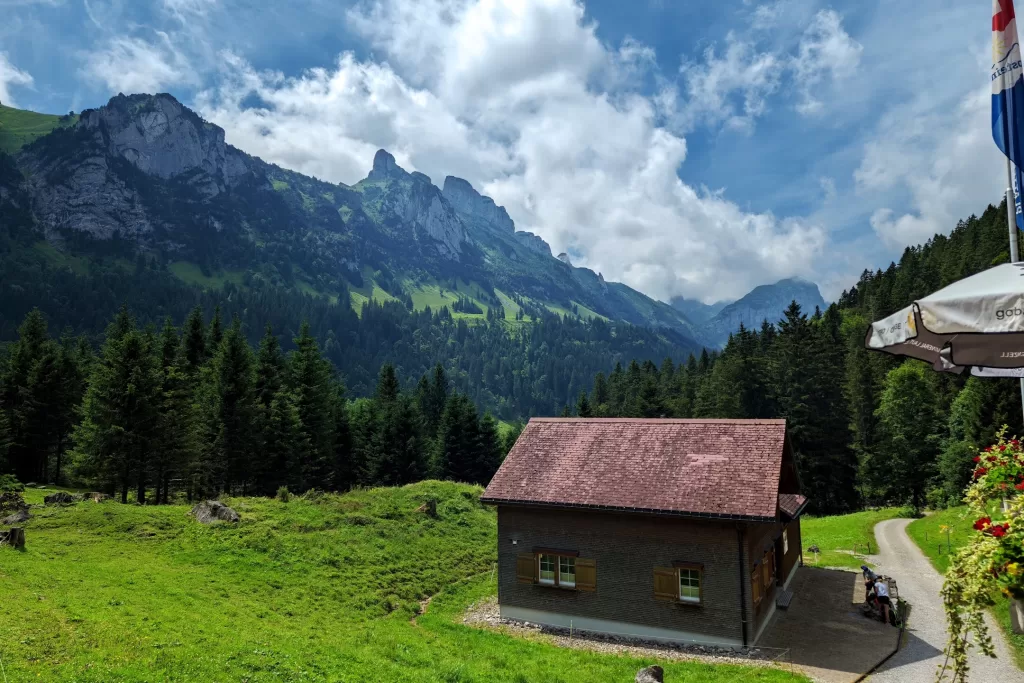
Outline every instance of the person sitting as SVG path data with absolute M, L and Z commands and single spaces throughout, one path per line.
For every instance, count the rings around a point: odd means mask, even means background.
M 887 585 L 879 579 L 876 579 L 874 586 L 875 597 L 879 604 L 883 614 L 882 622 L 887 624 L 891 623 L 895 624 L 895 619 L 890 620 L 891 601 L 890 599 Z

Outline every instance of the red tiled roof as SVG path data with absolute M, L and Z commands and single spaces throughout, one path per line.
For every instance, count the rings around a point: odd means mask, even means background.
M 779 494 L 778 499 L 778 504 L 779 510 L 790 518 L 795 518 L 808 499 L 804 496 L 799 494 Z
M 714 420 L 532 418 L 481 498 L 487 503 L 511 503 L 616 509 L 703 516 L 775 518 L 778 510 L 778 489 L 785 442 L 785 420 Z

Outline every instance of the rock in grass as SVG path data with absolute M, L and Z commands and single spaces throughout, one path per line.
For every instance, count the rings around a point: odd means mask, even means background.
M 207 500 L 199 503 L 192 508 L 190 514 L 203 524 L 209 524 L 220 521 L 230 522 L 235 523 L 239 522 L 240 518 L 237 512 L 219 501 L 211 500 Z
M 88 492 L 81 495 L 81 500 L 84 502 L 90 501 L 98 503 L 106 500 L 110 497 L 106 494 L 95 492 Z
M 31 515 L 27 510 L 20 510 L 0 520 L 0 526 L 11 526 L 20 524 L 30 519 Z
M 664 672 L 662 667 L 655 665 L 640 670 L 636 675 L 635 679 L 635 683 L 664 683 Z
M 28 509 L 28 506 L 25 502 L 23 497 L 20 493 L 12 491 L 0 493 L 0 514 L 15 512 Z
M 77 502 L 75 497 L 67 492 L 60 491 L 58 492 L 44 497 L 44 501 L 45 505 L 71 505 Z

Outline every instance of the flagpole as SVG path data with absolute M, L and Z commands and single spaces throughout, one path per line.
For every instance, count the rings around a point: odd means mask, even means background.
M 1019 254 L 1018 233 L 1016 221 L 1016 206 L 1015 197 L 1013 189 L 1014 183 L 1014 174 L 1010 158 L 1006 156 L 1006 164 L 1008 184 L 1006 195 L 1008 226 L 1010 249 L 1010 262 L 1015 263 L 1020 260 Z M 1024 415 L 1024 376 L 1019 380 L 1020 385 L 1022 412 Z

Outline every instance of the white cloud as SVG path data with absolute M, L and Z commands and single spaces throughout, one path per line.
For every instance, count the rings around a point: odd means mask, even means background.
M 29 87 L 33 85 L 33 77 L 28 73 L 19 69 L 12 64 L 5 52 L 0 52 L 0 102 L 8 106 L 15 106 L 15 102 L 11 94 L 11 86 L 17 86 Z
M 192 17 L 204 17 L 216 5 L 218 0 L 162 0 L 162 6 L 165 11 L 183 23 L 188 21 Z
M 703 297 L 740 296 L 755 284 L 807 271 L 825 246 L 821 227 L 744 210 L 723 196 L 683 184 L 676 173 L 686 157 L 686 141 L 660 124 L 668 96 L 645 97 L 623 84 L 623 72 L 651 68 L 652 52 L 634 40 L 612 47 L 599 42 L 579 3 L 568 0 L 481 0 L 477 2 L 381 0 L 350 13 L 350 22 L 369 36 L 381 55 L 362 61 L 346 53 L 330 68 L 314 69 L 295 77 L 255 70 L 239 57 L 226 55 L 223 80 L 196 98 L 202 114 L 226 128 L 230 142 L 264 158 L 329 180 L 352 183 L 365 176 L 376 148 L 388 148 L 407 169 L 424 171 L 439 183 L 446 173 L 465 177 L 508 209 L 520 229 L 539 233 L 555 250 L 581 254 L 580 263 L 665 300 L 675 294 Z M 756 88 L 743 100 L 739 118 L 761 107 Z M 712 77 L 731 84 L 730 75 L 717 71 Z M 772 79 L 765 75 L 755 77 L 768 86 Z
M 821 10 L 814 18 L 802 37 L 797 54 L 791 64 L 801 98 L 796 111 L 806 115 L 821 112 L 823 105 L 815 91 L 828 77 L 836 81 L 850 77 L 857 69 L 864 48 L 843 29 L 841 16 L 833 10 Z
M 155 42 L 136 37 L 120 36 L 111 39 L 99 50 L 86 54 L 81 72 L 87 78 L 105 86 L 113 92 L 121 92 L 126 94 L 163 91 L 171 86 L 197 83 L 197 77 L 184 52 L 178 49 L 168 32 L 155 31 Z
M 767 98 L 778 89 L 785 63 L 775 54 L 757 51 L 755 45 L 730 32 L 727 36 L 725 51 L 720 57 L 713 46 L 707 47 L 700 62 L 683 64 L 680 71 L 684 84 L 684 104 L 681 109 L 679 125 L 685 130 L 691 130 L 702 123 L 714 126 L 723 123 L 729 127 L 749 130 L 756 118 L 765 112 Z
M 937 233 L 948 233 L 960 219 L 979 212 L 987 201 L 999 202 L 1000 190 L 1006 186 L 1005 163 L 991 139 L 989 90 L 985 88 L 971 93 L 949 112 L 915 102 L 895 109 L 884 118 L 881 132 L 867 145 L 863 161 L 854 175 L 860 194 L 890 196 L 909 193 L 911 210 L 900 213 L 886 206 L 877 209 L 870 218 L 875 234 L 891 247 L 896 248 L 925 241 Z

